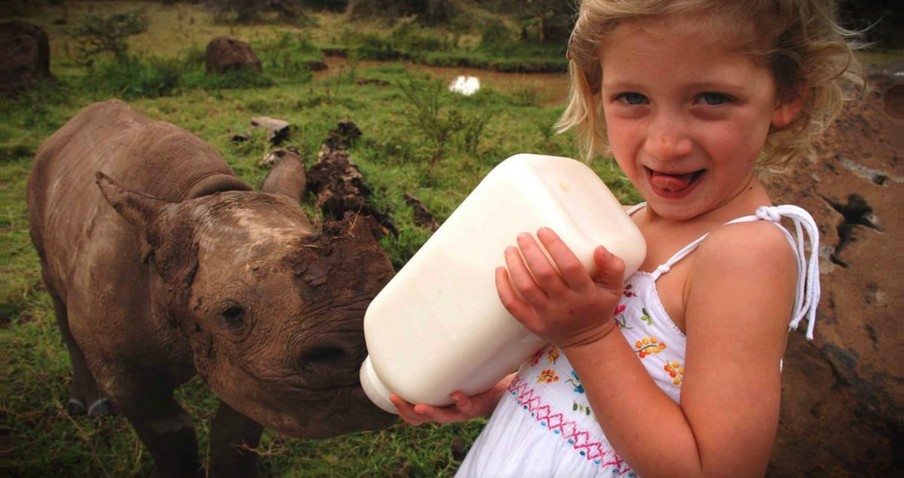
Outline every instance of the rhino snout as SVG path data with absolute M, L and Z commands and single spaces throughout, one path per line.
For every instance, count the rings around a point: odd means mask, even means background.
M 296 365 L 299 372 L 305 377 L 307 382 L 314 386 L 332 387 L 353 385 L 358 382 L 358 369 L 366 354 L 364 346 L 363 337 L 358 337 L 358 341 L 328 339 L 304 345 L 297 354 Z

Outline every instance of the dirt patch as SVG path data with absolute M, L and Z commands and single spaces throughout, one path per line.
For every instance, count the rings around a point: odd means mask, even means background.
M 885 93 L 884 98 L 884 105 L 886 114 L 896 119 L 904 119 L 904 84 L 898 84 L 890 87 Z
M 780 426 L 769 476 L 902 476 L 904 456 L 901 440 L 904 404 L 904 361 L 900 360 L 904 333 L 900 317 L 904 307 L 904 254 L 901 247 L 904 230 L 904 163 L 904 85 L 899 77 L 888 74 L 870 76 L 872 92 L 863 104 L 851 104 L 819 143 L 809 161 L 798 163 L 782 174 L 767 175 L 764 179 L 775 203 L 798 204 L 812 213 L 820 227 L 821 239 L 822 297 L 817 320 L 815 341 L 807 342 L 801 333 L 792 333 L 784 363 L 782 412 Z

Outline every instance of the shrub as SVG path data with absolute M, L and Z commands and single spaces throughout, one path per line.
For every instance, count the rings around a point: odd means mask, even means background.
M 79 50 L 83 57 L 87 58 L 100 53 L 110 53 L 117 57 L 122 57 L 126 55 L 128 47 L 126 41 L 127 37 L 143 33 L 148 29 L 149 21 L 141 9 L 104 16 L 90 14 L 85 16 L 80 23 L 68 33 L 79 42 Z
M 273 85 L 273 80 L 267 76 L 247 69 L 232 69 L 223 74 L 209 74 L 202 69 L 193 69 L 182 76 L 181 85 L 186 88 L 196 88 L 210 91 L 224 89 L 265 88 Z
M 289 23 L 307 20 L 302 10 L 304 1 L 300 0 L 206 0 L 204 3 L 218 21 L 229 23 L 247 24 L 259 21 L 267 14 L 274 14 L 276 20 Z
M 407 101 L 403 121 L 413 130 L 421 133 L 433 148 L 433 152 L 430 162 L 434 163 L 442 158 L 448 142 L 463 126 L 462 114 L 457 109 L 445 107 L 449 96 L 442 81 L 429 78 L 410 77 L 407 81 L 400 82 L 399 87 Z
M 113 59 L 102 62 L 92 67 L 84 78 L 86 88 L 107 95 L 117 96 L 125 99 L 146 98 L 154 98 L 171 95 L 179 85 L 182 74 L 183 63 L 177 59 L 152 58 L 145 60 L 138 56 L 125 54 Z
M 285 78 L 301 79 L 306 82 L 312 78 L 313 65 L 323 63 L 323 52 L 306 36 L 297 34 L 283 33 L 274 41 L 255 47 L 266 72 Z

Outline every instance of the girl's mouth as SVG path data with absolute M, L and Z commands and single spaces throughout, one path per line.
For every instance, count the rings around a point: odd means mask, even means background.
M 705 170 L 699 170 L 681 174 L 659 172 L 647 168 L 647 173 L 651 187 L 655 193 L 663 197 L 670 198 L 679 198 L 688 194 L 692 191 Z

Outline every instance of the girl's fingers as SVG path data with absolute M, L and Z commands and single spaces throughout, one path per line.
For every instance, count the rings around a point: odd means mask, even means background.
M 549 254 L 558 269 L 559 274 L 556 276 L 561 278 L 570 289 L 579 290 L 587 287 L 591 285 L 592 281 L 585 267 L 570 248 L 561 239 L 552 229 L 545 227 L 538 230 L 537 236 L 543 246 Z
M 542 288 L 538 285 L 521 254 L 530 254 L 522 248 L 521 253 L 516 247 L 508 247 L 505 251 L 505 260 L 508 271 L 508 281 L 523 300 L 529 303 L 536 303 L 546 299 L 546 294 Z
M 513 316 L 521 320 L 530 313 L 530 308 L 518 295 L 511 283 L 509 272 L 505 267 L 497 267 L 495 273 L 495 284 L 499 298 L 505 309 Z
M 415 405 L 409 403 L 397 395 L 393 394 L 390 396 L 390 400 L 396 407 L 399 417 L 408 424 L 414 426 L 418 426 L 425 422 L 427 419 L 415 411 Z
M 525 265 L 531 276 L 532 282 L 537 285 L 546 292 L 554 292 L 561 284 L 561 279 L 540 245 L 538 244 L 533 236 L 527 233 L 518 234 L 516 241 Z
M 511 283 L 510 276 L 505 267 L 498 267 L 496 270 L 496 283 L 497 293 L 504 308 L 517 320 L 529 330 L 534 331 L 538 330 L 542 325 L 536 309 L 531 303 L 521 299 Z
M 613 254 L 602 246 L 598 246 L 594 251 L 594 261 L 597 266 L 598 270 L 593 279 L 596 283 L 620 296 L 624 278 L 625 268 L 625 264 L 623 260 Z

